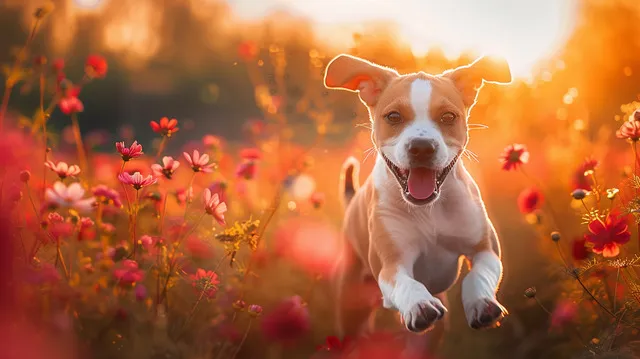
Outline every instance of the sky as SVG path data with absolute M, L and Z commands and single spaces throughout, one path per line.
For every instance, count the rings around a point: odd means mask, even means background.
M 578 4 L 575 0 L 383 0 L 228 0 L 238 17 L 249 19 L 257 19 L 274 10 L 285 10 L 307 17 L 315 24 L 316 32 L 321 39 L 325 33 L 330 41 L 340 41 L 333 30 L 338 27 L 348 30 L 356 30 L 364 22 L 372 20 L 389 20 L 399 25 L 402 40 L 410 44 L 416 55 L 422 54 L 435 45 L 442 47 L 446 54 L 454 56 L 466 50 L 505 56 L 516 74 L 526 75 L 538 61 L 549 56 L 559 49 L 570 34 L 575 24 Z

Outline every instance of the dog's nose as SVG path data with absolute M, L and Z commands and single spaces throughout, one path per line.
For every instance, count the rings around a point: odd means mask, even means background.
M 437 150 L 438 145 L 434 140 L 418 138 L 419 139 L 414 139 L 409 142 L 408 151 L 409 156 L 411 160 L 421 161 L 430 159 Z

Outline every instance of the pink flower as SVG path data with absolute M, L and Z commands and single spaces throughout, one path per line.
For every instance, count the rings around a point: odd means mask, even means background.
M 507 171 L 511 170 L 516 169 L 521 165 L 527 163 L 529 159 L 529 153 L 525 145 L 519 144 L 513 144 L 506 147 L 501 155 L 500 160 L 503 164 L 502 169 Z
M 73 183 L 67 187 L 66 185 L 59 181 L 53 184 L 52 188 L 48 188 L 45 193 L 45 198 L 46 204 L 50 207 L 72 208 L 80 212 L 89 212 L 95 202 L 95 197 L 84 198 L 85 192 L 84 188 L 78 183 Z
M 97 185 L 92 190 L 93 194 L 101 203 L 106 204 L 111 204 L 118 208 L 122 207 L 122 203 L 119 196 L 118 192 L 110 188 L 105 185 Z
M 214 297 L 217 291 L 217 286 L 220 282 L 216 273 L 212 271 L 206 271 L 201 268 L 196 271 L 195 275 L 190 275 L 190 279 L 194 288 L 198 294 L 203 293 L 206 297 L 210 298 Z
M 106 75 L 108 69 L 108 65 L 106 61 L 103 56 L 97 55 L 90 55 L 87 59 L 85 65 L 85 71 L 89 77 L 94 78 L 104 78 Z
M 84 112 L 84 106 L 77 96 L 65 96 L 59 100 L 58 105 L 60 109 L 64 114 L 69 115 L 80 112 Z
M 141 301 L 145 300 L 147 298 L 148 294 L 148 292 L 145 286 L 141 284 L 137 284 L 135 288 L 135 294 L 136 300 Z
M 248 162 L 244 162 L 238 165 L 238 166 L 235 173 L 237 178 L 243 178 L 247 180 L 250 180 L 254 178 L 256 174 L 257 170 L 257 167 L 254 161 L 249 161 Z
M 287 299 L 282 302 L 274 309 L 263 317 L 262 324 L 262 331 L 265 337 L 269 340 L 285 343 L 295 341 L 307 333 L 310 329 L 310 316 L 307 307 L 303 305 L 302 299 L 298 295 Z
M 171 179 L 175 170 L 179 167 L 180 163 L 169 156 L 166 156 L 162 158 L 163 165 L 157 164 L 152 164 L 151 168 L 154 174 L 154 176 L 159 177 L 163 176 L 168 179 Z
M 148 235 L 144 235 L 140 237 L 139 241 L 144 248 L 148 250 L 151 250 L 155 245 L 161 241 L 161 239 L 157 237 L 153 237 Z
M 620 128 L 616 132 L 616 137 L 622 139 L 628 139 L 629 141 L 636 142 L 640 139 L 640 112 L 636 110 L 631 118 L 623 123 Z
M 142 146 L 135 140 L 130 147 L 126 147 L 124 141 L 120 142 L 116 142 L 116 147 L 117 151 L 121 154 L 122 160 L 126 162 L 134 158 L 139 157 L 143 155 Z
M 194 172 L 198 172 L 211 173 L 215 168 L 215 163 L 208 164 L 209 160 L 209 155 L 205 154 L 200 155 L 199 150 L 194 150 L 193 155 L 189 155 L 186 151 L 183 154 L 185 158 L 192 168 Z
M 126 286 L 131 285 L 142 280 L 144 277 L 144 271 L 140 270 L 137 262 L 133 260 L 124 260 L 119 268 L 114 270 L 114 276 L 118 281 L 120 285 Z
M 560 301 L 556 306 L 556 307 L 553 311 L 551 318 L 551 326 L 556 328 L 565 326 L 571 322 L 575 317 L 577 313 L 577 305 L 570 301 Z
M 146 176 L 148 177 L 143 177 L 140 172 L 136 172 L 132 175 L 126 172 L 122 172 L 118 177 L 121 182 L 127 185 L 130 185 L 137 190 L 139 190 L 145 187 L 155 184 L 158 180 L 151 175 Z
M 170 120 L 166 117 L 162 117 L 159 122 L 153 121 L 150 122 L 150 125 L 153 131 L 162 135 L 163 136 L 171 137 L 173 133 L 177 132 L 179 129 L 177 126 L 178 122 L 175 118 Z
M 56 164 L 50 161 L 45 162 L 45 166 L 50 169 L 58 175 L 61 180 L 66 179 L 64 178 L 76 176 L 81 172 L 79 166 L 75 165 L 70 166 L 66 163 L 61 161 Z
M 204 191 L 204 197 L 205 209 L 206 213 L 212 215 L 217 222 L 221 225 L 225 225 L 224 213 L 227 211 L 227 207 L 225 203 L 220 201 L 217 193 L 212 194 L 211 190 L 207 188 Z

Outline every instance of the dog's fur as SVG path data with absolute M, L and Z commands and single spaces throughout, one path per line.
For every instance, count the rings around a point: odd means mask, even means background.
M 348 251 L 338 262 L 337 279 L 338 306 L 343 301 L 346 291 L 367 281 L 376 282 L 381 292 L 384 308 L 397 310 L 407 329 L 412 332 L 422 332 L 438 327 L 433 332 L 443 333 L 443 319 L 447 310 L 443 302 L 445 293 L 457 280 L 463 259 L 470 261 L 470 270 L 462 283 L 462 302 L 468 323 L 474 329 L 494 327 L 508 313 L 495 297 L 502 276 L 501 251 L 495 230 L 487 214 L 477 185 L 458 158 L 468 143 L 468 115 L 475 102 L 478 91 L 485 82 L 510 84 L 512 75 L 505 60 L 482 57 L 471 64 L 435 76 L 421 72 L 402 75 L 393 70 L 350 55 L 339 55 L 328 64 L 325 75 L 325 87 L 356 92 L 369 111 L 372 128 L 371 138 L 378 155 L 373 170 L 361 188 L 358 183 L 359 162 L 351 157 L 345 162 L 341 179 L 345 212 L 343 235 Z M 410 168 L 427 167 L 438 180 L 444 172 L 444 178 L 429 198 L 417 199 L 410 194 L 406 182 Z M 371 309 L 364 304 L 361 311 L 338 310 L 339 333 L 352 335 L 367 322 Z M 427 150 L 411 150 L 416 143 L 426 145 Z

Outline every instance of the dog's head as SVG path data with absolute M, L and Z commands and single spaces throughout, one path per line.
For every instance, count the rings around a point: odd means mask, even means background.
M 327 88 L 348 90 L 356 92 L 369 111 L 372 124 L 372 141 L 400 185 L 403 198 L 411 204 L 422 205 L 430 203 L 438 198 L 442 183 L 468 142 L 467 117 L 483 82 L 502 83 L 511 83 L 511 74 L 506 60 L 482 57 L 469 65 L 450 70 L 438 75 L 430 75 L 422 72 L 402 75 L 393 70 L 350 55 L 339 55 L 328 64 L 324 81 Z

